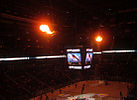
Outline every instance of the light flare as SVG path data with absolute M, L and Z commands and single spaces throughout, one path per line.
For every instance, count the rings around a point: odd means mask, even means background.
M 48 34 L 53 34 L 54 32 L 55 31 L 51 31 L 48 25 L 43 25 L 45 24 L 41 25 L 40 24 L 40 29 L 42 32 L 46 32 Z
M 100 42 L 104 39 L 100 36 L 97 36 L 96 39 L 97 42 Z

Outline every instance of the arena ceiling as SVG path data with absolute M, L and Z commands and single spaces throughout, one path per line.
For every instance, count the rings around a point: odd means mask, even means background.
M 52 55 L 57 55 L 64 54 L 66 48 L 76 47 L 82 45 L 85 47 L 90 47 L 97 51 L 101 50 L 118 49 L 137 49 L 137 7 L 135 1 L 131 0 L 109 1 L 111 0 L 44 0 L 21 0 L 23 1 L 15 0 L 1 0 L 0 3 L 0 57 L 12 57 L 29 56 Z M 130 53 L 126 54 L 110 54 L 98 55 L 94 56 L 93 67 L 89 70 L 79 71 L 74 70 L 70 70 L 67 68 L 66 59 L 35 60 L 23 61 L 4 62 L 0 62 L 0 97 L 3 100 L 14 100 L 18 99 L 22 100 L 31 98 L 35 96 L 41 90 L 46 89 L 46 92 L 51 92 L 57 89 L 67 85 L 73 83 L 83 80 L 91 80 L 100 79 L 104 80 L 125 81 L 135 82 L 137 77 L 137 67 L 136 69 L 137 58 L 136 53 Z M 39 25 L 41 20 L 48 21 L 56 32 L 56 33 L 53 37 L 49 37 L 42 34 L 39 30 Z M 101 44 L 99 50 L 94 38 L 95 34 L 100 31 L 103 33 L 105 42 Z

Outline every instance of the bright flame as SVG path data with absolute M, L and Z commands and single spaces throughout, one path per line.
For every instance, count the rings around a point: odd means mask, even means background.
M 104 39 L 100 36 L 97 36 L 96 39 L 97 42 L 100 42 Z
M 48 34 L 53 34 L 53 32 L 51 32 L 48 25 L 40 25 L 40 29 L 42 32 L 46 32 Z

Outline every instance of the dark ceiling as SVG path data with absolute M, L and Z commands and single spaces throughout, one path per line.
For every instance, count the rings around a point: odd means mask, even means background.
M 137 9 L 136 2 L 132 0 L 67 0 L 1 0 L 0 3 L 0 57 L 32 56 L 45 55 L 50 55 L 65 54 L 65 48 L 75 47 L 79 45 L 83 45 L 85 47 L 92 47 L 95 51 L 99 50 L 118 49 L 137 49 Z M 72 70 L 68 70 L 66 62 L 66 59 L 35 60 L 24 61 L 8 62 L 0 62 L 0 100 L 27 100 L 32 97 L 39 95 L 43 93 L 51 92 L 55 89 L 57 89 L 66 85 L 74 83 L 78 81 L 92 79 L 98 79 L 120 81 L 125 81 L 134 82 L 137 78 L 137 63 L 137 58 L 136 53 L 130 53 L 126 54 L 119 54 L 111 55 L 113 54 L 95 55 L 94 57 L 93 66 L 90 70 L 80 71 Z M 48 21 L 56 32 L 54 36 L 50 37 L 43 35 L 39 30 L 39 23 L 41 20 Z M 104 36 L 104 43 L 100 44 L 100 49 L 97 48 L 97 45 L 94 40 L 95 32 L 101 31 Z

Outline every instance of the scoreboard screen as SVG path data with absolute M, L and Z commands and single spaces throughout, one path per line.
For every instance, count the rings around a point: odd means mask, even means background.
M 87 69 L 91 68 L 92 61 L 93 57 L 93 49 L 88 48 L 86 49 L 67 49 L 67 55 L 66 53 L 67 58 L 68 68 L 71 69 Z
M 67 61 L 69 65 L 81 65 L 81 54 L 79 53 L 68 53 L 67 56 Z
M 93 49 L 86 49 L 85 64 L 86 65 L 91 64 L 92 63 L 93 55 Z
M 93 56 L 93 53 L 86 53 L 85 64 L 91 64 Z

